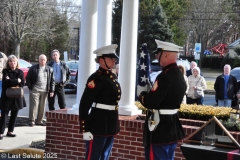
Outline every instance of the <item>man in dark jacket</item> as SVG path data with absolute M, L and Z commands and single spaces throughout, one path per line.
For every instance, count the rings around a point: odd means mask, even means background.
M 51 97 L 49 93 L 48 98 L 49 111 L 54 110 L 55 110 L 54 104 L 55 102 L 55 96 L 56 94 L 58 98 L 58 102 L 60 109 L 64 109 L 66 106 L 65 97 L 64 86 L 69 82 L 70 78 L 70 73 L 69 68 L 65 62 L 60 61 L 60 52 L 56 49 L 51 52 L 53 61 L 51 61 L 48 65 L 53 68 L 54 72 L 55 82 L 55 89 L 53 97 Z
M 227 64 L 224 67 L 224 73 L 216 78 L 216 80 L 214 84 L 214 88 L 216 92 L 216 97 L 218 100 L 218 106 L 232 107 L 232 102 L 235 98 L 236 100 L 236 95 L 238 91 L 238 86 L 236 78 L 230 74 L 231 68 L 231 66 Z
M 30 126 L 34 126 L 35 125 L 35 121 L 36 111 L 38 107 L 38 111 L 36 123 L 38 125 L 45 125 L 42 120 L 43 120 L 44 113 L 45 109 L 46 101 L 48 93 L 49 93 L 51 97 L 53 96 L 55 87 L 54 79 L 53 70 L 51 67 L 46 65 L 47 60 L 46 56 L 43 54 L 39 56 L 39 64 L 34 65 L 30 68 L 26 77 L 26 83 L 29 89 L 29 114 Z
M 178 68 L 176 63 L 179 51 L 181 47 L 171 43 L 155 40 L 158 47 L 156 51 L 157 56 L 160 64 L 163 70 L 157 77 L 152 88 L 149 93 L 145 92 L 142 92 L 139 97 L 139 101 L 143 104 L 143 106 L 149 109 L 145 122 L 144 129 L 143 138 L 145 150 L 145 156 L 146 160 L 149 160 L 151 156 L 155 160 L 172 160 L 174 156 L 174 151 L 176 147 L 178 141 L 184 138 L 185 134 L 181 124 L 179 120 L 178 111 L 179 108 L 186 91 L 186 83 L 183 76 L 181 72 Z M 159 122 L 157 126 L 158 120 Z

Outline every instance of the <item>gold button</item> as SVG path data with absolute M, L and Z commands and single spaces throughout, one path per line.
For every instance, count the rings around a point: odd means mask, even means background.
M 84 125 L 81 127 L 86 127 Z
M 85 132 L 85 130 L 82 131 Z
M 110 77 L 111 78 L 113 78 L 112 74 Z
M 120 95 L 117 97 L 120 98 Z
M 120 92 L 120 90 L 117 91 Z
M 115 101 L 118 103 L 120 101 Z
M 112 81 L 115 82 L 115 80 Z
M 118 84 L 115 85 L 118 87 Z
M 107 71 L 107 75 L 109 72 L 110 71 Z
M 84 124 L 84 121 L 82 121 L 82 124 Z

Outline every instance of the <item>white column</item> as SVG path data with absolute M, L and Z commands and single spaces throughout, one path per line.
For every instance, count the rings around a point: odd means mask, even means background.
M 97 27 L 98 25 L 97 32 L 97 47 L 96 49 L 104 46 L 109 45 L 111 44 L 112 24 L 112 0 L 98 0 L 97 11 L 98 9 Z M 99 67 L 99 65 L 97 62 L 96 64 L 96 69 L 100 68 Z
M 69 110 L 68 113 L 73 114 L 78 114 L 79 103 L 86 84 L 88 78 L 96 69 L 96 63 L 94 60 L 95 56 L 93 52 L 96 48 L 96 42 L 97 36 L 96 38 L 97 32 L 97 0 L 82 0 L 82 8 L 81 25 L 79 55 L 78 77 L 77 92 L 76 100 L 76 104 L 73 105 L 73 110 Z
M 97 27 L 98 25 L 97 32 L 97 48 L 104 47 L 102 46 L 110 45 L 111 43 L 112 25 L 112 0 L 98 0 L 98 4 L 97 8 L 98 12 L 98 20 Z
M 120 48 L 120 61 L 119 78 L 119 82 L 121 86 L 122 91 L 122 95 L 121 99 L 119 103 L 119 114 L 124 115 L 135 115 L 140 114 L 143 112 L 137 108 L 134 103 L 135 102 L 135 98 L 136 68 L 136 64 L 137 44 L 138 22 L 138 14 L 139 0 L 123 0 L 122 24 Z

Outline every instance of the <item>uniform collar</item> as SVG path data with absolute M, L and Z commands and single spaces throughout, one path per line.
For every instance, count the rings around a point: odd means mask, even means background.
M 111 71 L 113 70 L 107 70 L 100 67 L 99 67 L 98 71 L 102 73 L 108 74 L 113 72 Z
M 163 68 L 163 71 L 165 71 L 171 68 L 176 68 L 177 66 L 177 64 L 176 63 L 172 63 L 168 65 Z

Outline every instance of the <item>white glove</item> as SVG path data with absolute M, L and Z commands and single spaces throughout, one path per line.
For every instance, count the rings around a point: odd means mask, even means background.
M 91 132 L 84 132 L 83 135 L 83 139 L 89 141 L 93 139 L 93 136 Z

